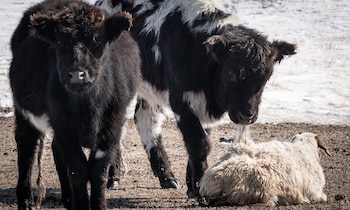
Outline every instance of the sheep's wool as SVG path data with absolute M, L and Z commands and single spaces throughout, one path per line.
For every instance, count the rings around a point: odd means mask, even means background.
M 295 137 L 292 142 L 281 142 L 276 140 L 260 143 L 255 143 L 251 140 L 246 140 L 234 143 L 229 152 L 223 156 L 218 162 L 205 172 L 201 182 L 200 194 L 210 201 L 216 201 L 225 202 L 236 205 L 243 205 L 257 203 L 266 203 L 271 206 L 297 204 L 315 202 L 326 201 L 327 197 L 323 192 L 325 180 L 322 168 L 319 162 L 319 157 L 317 149 L 316 134 L 304 133 Z M 249 135 L 241 135 L 246 137 Z

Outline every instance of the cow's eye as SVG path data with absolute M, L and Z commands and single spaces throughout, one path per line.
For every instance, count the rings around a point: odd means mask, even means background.
M 100 36 L 94 36 L 93 39 L 93 43 L 98 45 L 102 45 L 103 41 L 103 38 Z
M 237 78 L 235 72 L 233 70 L 229 70 L 231 71 L 228 71 L 227 75 L 229 80 L 233 82 L 237 82 Z

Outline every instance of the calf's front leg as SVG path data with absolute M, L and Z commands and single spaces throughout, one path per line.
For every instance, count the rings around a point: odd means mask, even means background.
M 85 155 L 82 150 L 80 144 L 76 140 L 76 138 L 63 138 L 62 136 L 58 136 L 62 133 L 71 133 L 69 132 L 55 132 L 56 136 L 54 138 L 52 145 L 54 157 L 55 162 L 57 171 L 59 176 L 62 194 L 62 200 L 65 207 L 70 210 L 89 210 L 89 202 L 87 188 L 88 175 L 87 174 L 87 161 Z
M 121 172 L 120 173 L 121 157 L 121 139 L 123 138 L 125 130 L 125 120 L 121 121 L 112 121 L 106 124 L 105 127 L 98 136 L 98 140 L 99 144 L 97 148 L 90 153 L 89 162 L 89 178 L 91 186 L 91 190 L 90 205 L 91 209 L 96 210 L 103 210 L 107 209 L 105 194 L 107 184 L 109 178 L 115 181 L 119 180 Z
M 100 150 L 100 148 L 97 152 L 90 156 L 89 163 L 89 178 L 91 185 L 91 192 L 90 203 L 91 209 L 96 210 L 106 210 L 107 208 L 106 200 L 105 196 L 105 192 L 108 179 L 108 175 L 107 170 L 108 170 L 110 165 L 109 163 L 110 161 L 107 156 L 106 151 Z
M 161 133 L 163 121 L 164 116 L 162 112 L 161 107 L 157 106 L 153 106 L 143 99 L 139 99 L 136 107 L 135 114 L 135 121 L 139 135 L 140 135 L 142 143 L 145 149 L 149 159 L 154 175 L 159 178 L 160 184 L 162 188 L 179 188 L 180 186 L 175 177 L 170 164 L 169 158 L 163 146 Z
M 203 202 L 199 194 L 199 182 L 204 173 L 208 166 L 207 161 L 207 157 L 210 150 L 210 144 L 207 133 L 203 128 L 199 120 L 193 113 L 186 103 L 181 103 L 181 105 L 177 105 L 173 110 L 174 110 L 176 116 L 177 124 L 183 136 L 183 139 L 189 156 L 188 161 L 186 179 L 186 183 L 188 188 L 187 193 L 188 197 L 192 198 L 196 198 L 199 202 Z
M 34 205 L 34 201 L 32 193 L 31 175 L 33 166 L 34 158 L 39 138 L 43 138 L 43 136 L 21 113 L 21 112 L 16 109 L 15 113 L 16 119 L 15 139 L 17 144 L 18 162 L 18 181 L 16 191 L 18 202 L 18 209 L 31 209 Z

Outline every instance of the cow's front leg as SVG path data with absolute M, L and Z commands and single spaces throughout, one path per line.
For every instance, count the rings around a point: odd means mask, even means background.
M 138 132 L 141 138 L 142 143 L 146 151 L 151 164 L 151 167 L 154 173 L 154 175 L 158 177 L 162 188 L 179 188 L 179 185 L 172 171 L 168 156 L 163 146 L 161 134 L 162 126 L 164 118 L 161 108 L 156 106 L 154 107 L 144 100 L 140 98 L 136 107 L 135 116 L 135 124 L 136 122 Z
M 108 170 L 111 165 L 110 162 L 110 155 L 108 151 L 109 150 L 103 149 L 98 149 L 97 151 L 92 153 L 89 159 L 89 178 L 91 185 L 91 192 L 90 205 L 92 210 L 105 210 L 107 209 L 107 205 L 105 196 L 105 192 L 108 179 Z
M 199 194 L 199 182 L 204 173 L 207 168 L 207 156 L 210 150 L 210 144 L 207 133 L 203 128 L 199 120 L 193 113 L 186 103 L 177 103 L 173 108 L 179 129 L 181 130 L 185 144 L 189 157 L 188 161 L 186 179 L 186 183 L 188 188 L 187 193 L 188 197 L 192 198 L 196 198 L 200 203 L 202 200 Z
M 17 144 L 18 162 L 18 181 L 16 191 L 18 202 L 18 209 L 31 209 L 34 205 L 33 197 L 32 193 L 31 176 L 34 158 L 38 141 L 39 138 L 43 138 L 43 135 L 36 129 L 32 125 L 16 108 L 15 115 L 16 113 L 16 120 L 15 139 Z
M 123 154 L 123 147 L 124 149 L 123 142 L 124 138 L 127 132 L 127 123 L 125 123 L 122 129 L 121 134 L 118 150 L 116 153 L 116 158 L 111 160 L 111 164 L 108 170 L 108 177 L 107 188 L 111 190 L 116 190 L 118 189 L 120 180 L 122 175 L 123 175 L 127 172 L 127 168 L 125 164 L 124 165 Z
M 61 136 L 59 132 L 55 132 L 55 136 L 52 145 L 54 157 L 55 162 L 60 181 L 62 194 L 62 200 L 64 205 L 67 209 L 78 210 L 89 210 L 89 205 L 87 189 L 88 174 L 87 173 L 87 161 L 85 155 L 82 150 L 80 145 L 75 139 L 77 138 L 65 138 Z M 72 133 L 70 132 L 61 132 L 64 133 Z
M 105 195 L 106 188 L 108 180 L 112 178 L 115 181 L 119 181 L 120 175 L 121 153 L 121 139 L 123 138 L 125 130 L 125 121 L 113 121 L 111 124 L 105 125 L 105 127 L 98 136 L 98 146 L 95 150 L 91 151 L 89 159 L 89 178 L 91 186 L 90 206 L 92 210 L 103 210 L 107 209 L 107 205 Z

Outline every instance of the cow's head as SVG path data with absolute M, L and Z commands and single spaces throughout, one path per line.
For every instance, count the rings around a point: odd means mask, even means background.
M 60 9 L 53 9 L 52 14 L 38 12 L 30 16 L 30 23 L 32 34 L 50 44 L 56 52 L 56 65 L 58 72 L 60 82 L 69 90 L 76 93 L 81 93 L 90 89 L 98 78 L 100 78 L 106 56 L 110 43 L 117 39 L 122 31 L 130 29 L 132 19 L 130 14 L 122 12 L 107 18 L 105 12 L 95 7 L 82 2 L 74 2 Z
M 275 63 L 280 62 L 285 56 L 295 54 L 296 45 L 281 41 L 277 41 L 269 42 L 266 38 L 255 31 L 241 26 L 229 28 L 223 29 L 224 32 L 220 35 L 214 35 L 208 38 L 204 43 L 208 51 L 219 67 L 218 75 L 217 96 L 219 105 L 228 112 L 231 120 L 238 124 L 249 124 L 254 123 L 257 119 L 261 97 L 265 84 L 272 74 Z

